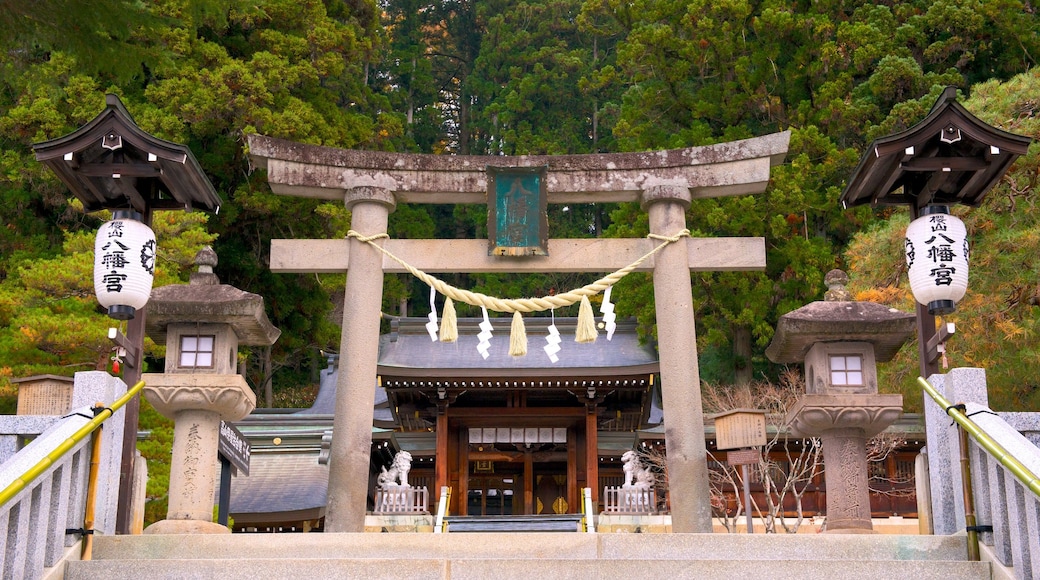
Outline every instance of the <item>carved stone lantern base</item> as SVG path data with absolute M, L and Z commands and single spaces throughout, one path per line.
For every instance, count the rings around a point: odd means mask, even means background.
M 143 395 L 159 412 L 175 421 L 174 443 L 172 455 L 167 519 L 153 524 L 144 531 L 148 534 L 187 533 L 231 533 L 228 529 L 212 522 L 217 468 L 217 455 L 220 422 L 238 420 L 249 414 L 255 407 L 255 396 L 241 375 L 213 374 L 147 374 L 142 377 L 146 384 Z
M 902 415 L 902 395 L 854 394 L 832 395 L 804 395 L 790 411 L 787 418 L 793 435 L 800 437 L 821 437 L 826 473 L 827 525 L 826 533 L 863 534 L 875 533 L 872 528 L 866 450 L 866 439 L 881 432 Z

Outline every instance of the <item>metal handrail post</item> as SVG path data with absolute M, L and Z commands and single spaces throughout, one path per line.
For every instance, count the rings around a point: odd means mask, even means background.
M 967 537 L 968 561 L 980 561 L 980 554 L 979 539 L 973 495 L 973 491 L 967 431 L 958 424 L 960 461 L 962 478 L 962 486 Z
M 83 532 L 81 555 L 81 560 L 87 561 L 92 559 L 92 546 L 95 518 L 95 508 L 97 489 L 97 481 L 100 463 L 101 446 L 103 430 L 103 423 L 92 432 L 91 437 L 92 441 L 91 458 L 88 476 L 82 534 Z M 96 418 L 105 408 L 103 403 L 98 402 L 93 409 Z

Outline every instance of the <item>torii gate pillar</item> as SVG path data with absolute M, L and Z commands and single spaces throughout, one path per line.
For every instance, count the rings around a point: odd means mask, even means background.
M 686 244 L 670 244 L 658 253 L 653 271 L 658 337 L 665 337 L 658 344 L 662 376 L 669 377 L 661 384 L 663 408 L 668 409 L 665 424 L 668 475 L 671 489 L 679 491 L 670 493 L 673 531 L 711 533 L 710 487 L 705 459 L 706 454 L 691 284 Z M 686 229 L 685 211 L 691 204 L 690 188 L 685 185 L 662 185 L 645 188 L 641 197 L 641 204 L 648 213 L 650 233 L 665 236 Z
M 372 432 L 372 409 L 375 399 L 375 382 L 372 375 L 378 361 L 378 340 L 356 340 L 355 337 L 378 337 L 383 283 L 382 253 L 366 243 L 349 238 L 350 268 L 346 281 L 338 379 L 333 430 L 335 437 L 330 450 L 330 464 L 336 467 L 330 470 L 327 503 L 326 530 L 330 532 L 362 532 L 365 517 L 368 477 L 358 477 L 358 473 L 366 473 L 370 462 Z M 396 206 L 394 195 L 389 190 L 377 187 L 356 187 L 346 191 L 344 203 L 351 212 L 351 229 L 371 235 L 386 234 L 389 214 Z M 363 469 L 346 469 L 350 465 L 363 466 Z

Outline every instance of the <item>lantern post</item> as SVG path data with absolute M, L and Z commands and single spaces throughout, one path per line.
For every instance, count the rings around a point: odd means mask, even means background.
M 189 148 L 154 137 L 138 127 L 118 97 L 106 94 L 106 106 L 95 118 L 68 135 L 32 145 L 36 159 L 48 167 L 83 205 L 86 212 L 105 210 L 134 212 L 140 216 L 136 221 L 150 229 L 153 210 L 218 210 L 222 201 Z M 123 380 L 130 385 L 139 381 L 142 371 L 146 308 L 115 300 L 111 304 L 119 307 L 113 311 L 110 305 L 103 303 L 115 319 L 127 321 L 126 336 L 114 328 L 109 329 L 109 337 L 115 343 L 118 355 L 125 353 Z M 130 502 L 136 452 L 139 400 L 135 397 L 124 408 L 124 435 L 120 476 L 116 532 L 124 534 L 132 532 Z M 113 243 L 107 264 L 100 264 L 102 273 L 107 273 L 104 295 L 121 294 L 107 289 L 118 288 L 131 262 L 147 261 L 145 256 L 114 253 L 120 247 Z M 154 268 L 154 243 L 151 263 Z M 102 226 L 107 233 L 112 226 Z
M 966 289 L 968 262 L 966 231 L 952 243 L 945 238 L 954 238 L 938 228 L 964 224 L 950 213 L 950 206 L 957 204 L 977 206 L 1018 157 L 1026 153 L 1032 138 L 1006 132 L 981 121 L 957 102 L 956 87 L 947 87 L 922 121 L 904 131 L 877 139 L 868 147 L 840 197 L 843 209 L 859 205 L 909 205 L 912 222 L 907 234 L 906 259 L 915 297 L 921 374 L 928 377 L 939 372 L 939 360 L 944 355 L 946 339 L 954 332 L 953 324 L 944 324 L 937 332 L 935 316 L 952 312 Z M 928 233 L 918 238 L 918 232 Z

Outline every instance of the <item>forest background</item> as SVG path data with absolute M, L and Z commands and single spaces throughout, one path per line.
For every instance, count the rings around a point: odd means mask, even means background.
M 1012 132 L 1040 138 L 1040 21 L 1031 3 L 1017 0 L 862 1 L 698 0 L 323 0 L 0 1 L 0 393 L 13 413 L 11 378 L 105 368 L 112 353 L 105 331 L 111 325 L 92 295 L 93 234 L 108 215 L 87 214 L 50 172 L 33 158 L 31 144 L 68 134 L 103 110 L 105 93 L 117 94 L 145 132 L 190 146 L 224 201 L 220 214 L 159 212 L 154 216 L 159 245 L 157 286 L 186 281 L 196 250 L 209 243 L 217 251 L 220 281 L 262 295 L 282 338 L 271 349 L 242 350 L 241 365 L 262 406 L 302 406 L 312 398 L 323 353 L 339 348 L 339 329 L 331 314 L 345 276 L 271 274 L 268 265 L 271 238 L 342 238 L 350 217 L 341 204 L 274 196 L 261 172 L 249 168 L 244 135 L 256 133 L 308 143 L 369 150 L 442 154 L 517 155 L 641 151 L 704 145 L 790 129 L 791 150 L 763 195 L 694 201 L 686 219 L 695 236 L 764 236 L 768 256 L 766 271 L 693 275 L 702 379 L 723 384 L 775 378 L 781 371 L 763 357 L 779 316 L 822 297 L 824 273 L 836 267 L 849 271 L 854 297 L 913 311 L 901 246 L 908 213 L 901 208 L 841 210 L 837 198 L 870 142 L 922 120 L 945 86 L 959 87 L 964 105 L 984 121 Z M 974 245 L 968 294 L 948 320 L 959 326 L 948 352 L 950 365 L 986 367 L 995 409 L 1040 411 L 1037 370 L 1040 359 L 1040 212 L 1035 197 L 1040 146 L 1034 144 L 978 209 L 958 208 Z M 487 210 L 481 206 L 399 206 L 390 217 L 389 234 L 396 238 L 485 238 Z M 646 215 L 634 204 L 550 206 L 551 237 L 644 236 L 648 230 Z M 588 275 L 448 275 L 446 280 L 460 287 L 503 297 L 541 296 L 585 284 Z M 648 276 L 634 274 L 614 290 L 620 316 L 636 316 L 644 339 L 655 341 L 652 288 Z M 920 409 L 916 349 L 909 346 L 882 368 L 882 391 L 904 393 L 908 412 Z M 386 276 L 383 312 L 426 315 L 428 291 L 408 276 Z M 162 369 L 163 348 L 148 341 L 149 370 Z

